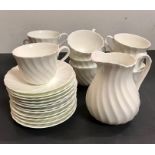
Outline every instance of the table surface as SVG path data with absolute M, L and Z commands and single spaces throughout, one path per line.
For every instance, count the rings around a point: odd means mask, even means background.
M 155 143 L 155 64 L 153 61 L 151 69 L 147 77 L 140 88 L 141 104 L 140 110 L 138 114 L 133 121 L 124 125 L 114 126 L 103 124 L 99 122 L 92 118 L 87 110 L 85 103 L 85 96 L 87 89 L 87 87 L 78 86 L 78 91 L 77 95 L 78 101 L 78 106 L 76 111 L 74 115 L 70 119 L 63 123 L 57 126 L 45 129 L 32 129 L 24 127 L 20 125 L 13 121 L 10 115 L 9 100 L 4 84 L 3 80 L 4 76 L 9 69 L 10 69 L 17 64 L 11 54 L 0 54 L 0 143 L 52 143 L 62 143 L 60 144 L 69 143 L 100 143 L 104 144 L 111 143 L 121 143 L 119 144 L 128 143 Z M 153 60 L 155 60 L 155 51 L 148 51 Z

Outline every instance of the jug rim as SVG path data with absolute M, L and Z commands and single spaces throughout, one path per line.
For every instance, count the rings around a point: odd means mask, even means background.
M 137 49 L 147 49 L 151 46 L 151 42 L 145 38 L 141 36 L 135 34 L 129 33 L 117 33 L 119 34 L 115 34 L 114 37 L 115 41 L 116 41 L 121 44 L 125 46 Z M 128 42 L 126 41 L 125 40 L 123 37 L 127 37 Z M 140 40 L 139 41 L 139 42 L 137 41 L 137 46 L 136 44 L 136 40 Z M 129 38 L 131 38 L 130 40 L 133 42 L 129 42 Z
M 95 51 L 97 52 L 93 52 L 91 56 L 92 61 L 96 62 L 97 63 L 110 64 L 120 66 L 127 68 L 131 68 L 131 67 L 135 66 L 136 62 L 136 59 L 132 56 L 126 53 L 116 52 L 109 53 L 105 53 L 100 51 Z

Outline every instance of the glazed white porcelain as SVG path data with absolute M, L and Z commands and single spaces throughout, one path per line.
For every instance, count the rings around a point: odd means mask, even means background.
M 57 66 L 58 64 L 57 71 L 55 76 L 50 83 L 43 85 L 32 85 L 24 81 L 22 77 L 19 73 L 19 69 L 18 66 L 14 67 L 5 75 L 4 82 L 6 86 L 10 100 L 10 104 L 11 114 L 12 118 L 19 124 L 31 128 L 45 128 L 55 126 L 62 123 L 71 117 L 75 111 L 77 106 L 77 82 L 74 70 L 70 65 L 62 61 L 57 60 Z
M 24 116 L 24 112 L 28 114 L 27 116 L 33 115 L 34 117 L 34 115 L 39 118 L 40 116 L 39 117 L 38 113 L 43 114 L 49 115 L 50 113 L 50 116 L 55 113 L 60 112 L 58 111 L 63 111 L 64 109 L 65 108 L 70 105 L 73 100 L 75 100 L 76 94 L 75 96 L 76 92 L 75 91 L 72 95 L 68 95 L 68 99 L 67 100 L 63 99 L 64 100 L 59 101 L 59 103 L 53 105 L 53 102 L 47 102 L 49 103 L 44 102 L 44 104 L 32 104 L 32 105 L 31 107 L 31 103 L 28 102 L 23 104 L 22 102 L 22 104 L 17 100 L 12 100 L 12 99 L 11 97 L 12 107 L 13 105 L 14 109 L 17 109 L 21 114 L 21 115 L 23 114 Z M 37 106 L 32 106 L 35 105 Z
M 53 100 L 53 96 L 51 94 L 51 98 L 45 98 L 42 100 L 37 99 L 31 100 L 26 100 L 22 98 L 15 98 L 12 93 L 8 91 L 9 95 L 10 98 L 12 102 L 14 102 L 21 107 L 30 108 L 40 108 L 40 110 L 46 109 L 47 107 L 51 107 L 53 108 L 63 104 L 64 102 L 64 104 L 70 100 L 72 98 L 74 98 L 77 91 L 77 83 L 75 87 L 75 85 L 72 86 L 72 89 L 68 90 L 63 94 L 60 93 L 58 97 L 57 95 Z
M 50 117 L 46 119 L 44 117 L 41 121 L 40 119 L 39 122 L 34 122 L 34 120 L 29 120 L 25 119 L 22 117 L 18 115 L 14 112 L 11 113 L 12 118 L 19 124 L 21 124 L 23 126 L 36 129 L 46 128 L 55 126 L 64 122 L 70 118 L 74 113 L 76 109 L 77 105 L 77 101 L 73 101 L 75 102 L 71 103 L 75 105 L 72 107 L 67 108 L 67 111 L 66 111 L 59 115 L 55 118 L 50 119 Z
M 73 66 L 72 66 L 76 74 L 76 78 L 77 78 L 79 84 L 85 86 L 89 86 L 94 78 L 96 74 L 97 68 L 98 67 L 86 68 L 80 68 Z
M 18 66 L 14 67 L 10 70 L 7 73 L 4 78 L 4 82 L 7 88 L 9 88 L 9 89 L 19 93 L 19 94 L 24 93 L 22 94 L 33 95 L 41 94 L 49 92 L 51 93 L 59 90 L 67 84 L 72 80 L 75 78 L 75 73 L 72 67 L 68 64 L 62 61 L 58 61 L 57 64 L 57 70 L 56 74 L 52 80 L 48 83 L 44 85 L 34 85 L 28 84 L 28 83 L 24 81 L 22 76 L 19 72 L 19 70 Z
M 98 120 L 104 123 L 115 125 L 127 123 L 127 122 L 132 120 L 137 114 L 139 110 L 140 104 L 140 96 L 138 91 L 140 86 L 147 74 L 150 68 L 151 64 L 146 64 L 145 67 L 139 76 L 137 74 L 137 80 L 135 80 L 133 71 L 136 64 L 141 62 L 144 58 L 147 59 L 151 59 L 147 55 L 139 57 L 137 61 L 133 56 L 123 53 L 108 53 L 96 52 L 92 54 L 92 60 L 98 64 L 98 67 L 96 75 L 89 87 L 86 96 L 86 101 L 87 107 L 91 115 Z
M 26 38 L 23 42 L 23 44 L 33 43 L 44 42 L 55 43 L 61 45 L 65 42 L 66 42 L 66 40 L 68 36 L 68 34 L 66 33 L 61 33 L 56 31 L 48 30 L 34 30 L 36 31 L 31 31 L 27 33 L 27 40 Z
M 68 119 L 72 116 L 76 109 L 77 104 L 76 102 L 76 98 L 73 99 L 68 101 L 69 104 L 62 107 L 60 106 L 58 106 L 56 110 L 52 111 L 45 110 L 46 111 L 37 111 L 39 110 L 33 111 L 28 111 L 24 108 L 22 108 L 24 109 L 18 108 L 16 104 L 12 102 L 10 102 L 11 114 L 13 119 L 18 123 L 25 126 L 25 127 L 36 128 L 45 128 L 55 126 L 61 123 L 62 123 Z M 49 107 L 48 107 L 51 110 L 53 109 Z M 30 110 L 32 110 L 31 107 Z
M 70 66 L 72 66 L 80 68 L 92 68 L 95 67 L 93 68 L 97 67 L 97 64 L 91 61 L 79 61 L 72 59 L 71 58 L 69 63 L 72 65 Z
M 57 59 L 60 52 L 63 52 L 64 48 L 66 52 L 66 54 L 61 60 L 63 61 L 68 57 L 70 53 L 70 49 L 66 46 L 63 46 L 59 48 L 59 45 L 51 43 L 30 43 L 32 44 L 23 45 L 15 49 L 14 49 L 12 53 L 16 60 L 19 68 L 19 70 L 24 80 L 28 83 L 36 85 L 40 85 L 45 84 L 52 80 L 52 79 L 55 75 L 57 70 Z
M 32 97 L 26 96 L 21 96 L 16 93 L 16 94 L 9 90 L 7 90 L 11 96 L 12 100 L 17 100 L 22 103 L 24 104 L 28 102 L 32 104 L 38 103 L 36 104 L 41 104 L 45 103 L 45 99 L 47 104 L 50 102 L 55 102 L 52 104 L 55 104 L 62 100 L 67 99 L 68 95 L 72 95 L 73 91 L 74 93 L 76 89 L 75 89 L 77 85 L 77 82 L 74 81 L 74 84 L 72 83 L 71 87 L 62 91 L 57 94 L 49 94 L 47 97 L 45 93 L 45 96 L 42 95 L 40 99 L 40 97 L 33 96 L 35 97 L 31 96 Z
M 45 99 L 45 98 L 48 99 L 46 98 L 51 98 L 51 94 L 53 99 L 54 98 L 60 95 L 61 94 L 63 96 L 67 94 L 65 92 L 70 90 L 74 88 L 72 88 L 75 84 L 76 86 L 77 81 L 75 80 L 75 76 L 71 79 L 70 80 L 72 81 L 70 81 L 63 86 L 64 87 L 59 87 L 58 89 L 54 89 L 54 91 L 50 91 L 45 93 L 33 94 L 25 94 L 17 92 L 12 90 L 7 87 L 6 87 L 7 89 L 12 95 L 13 96 L 16 98 L 20 98 L 21 100 L 21 97 L 23 102 L 23 100 L 36 101 L 34 100 L 41 101 Z
M 68 36 L 67 41 L 69 46 L 71 50 L 70 54 L 70 58 L 81 61 L 83 60 L 83 61 L 87 60 L 85 61 L 91 60 L 91 53 L 98 50 L 102 50 L 104 47 L 104 41 L 103 37 L 99 34 L 95 32 L 95 29 L 91 30 L 78 30 L 73 32 Z
M 151 45 L 150 41 L 149 41 L 146 39 L 140 36 L 134 34 L 124 33 L 119 33 L 112 36 L 108 36 L 106 37 L 106 41 L 105 41 L 107 46 L 108 46 L 111 52 L 115 52 L 119 51 L 117 52 L 127 53 L 135 57 L 137 57 L 138 60 L 139 54 L 142 55 L 147 55 L 147 51 L 146 51 Z M 144 65 L 143 62 L 134 68 L 135 72 L 139 72 L 139 68 L 140 70 L 143 65 Z

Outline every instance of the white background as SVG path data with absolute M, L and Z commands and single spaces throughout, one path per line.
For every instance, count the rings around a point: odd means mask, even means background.
M 34 11 L 29 10 L 25 11 L 2 11 L 1 9 L 0 14 L 0 53 L 9 53 L 15 48 L 22 45 L 22 41 L 26 38 L 26 33 L 29 31 L 39 29 L 45 29 L 56 30 L 61 32 L 65 32 L 69 33 L 75 30 L 82 29 L 90 29 L 95 28 L 99 33 L 105 37 L 106 35 L 113 34 L 121 32 L 125 32 L 137 34 L 142 36 L 146 38 L 151 41 L 152 45 L 150 49 L 155 49 L 155 11 L 110 11 L 106 10 L 104 11 L 75 11 L 77 10 L 63 11 L 56 10 L 54 11 L 44 11 L 46 10 Z

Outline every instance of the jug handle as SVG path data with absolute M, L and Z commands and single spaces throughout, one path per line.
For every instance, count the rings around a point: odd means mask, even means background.
M 137 61 L 136 66 L 140 66 L 141 63 L 145 60 L 146 60 L 145 67 L 144 66 L 143 70 L 139 76 L 137 81 L 138 81 L 136 84 L 138 89 L 138 91 L 140 87 L 145 78 L 149 71 L 152 63 L 152 60 L 150 56 L 146 54 L 139 54 L 137 58 Z
M 114 37 L 110 35 L 107 35 L 105 38 L 105 47 L 109 49 L 111 52 L 112 50 L 112 49 L 110 45 L 111 44 L 109 43 L 114 41 Z

